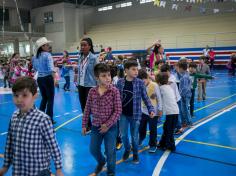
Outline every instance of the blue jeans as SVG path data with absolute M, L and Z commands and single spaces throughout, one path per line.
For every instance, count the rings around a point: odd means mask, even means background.
M 177 102 L 179 110 L 180 114 L 179 112 L 177 123 L 176 121 L 176 127 L 174 127 L 178 130 L 181 129 L 182 125 L 181 114 L 181 100 Z
M 67 90 L 71 89 L 70 88 L 70 76 L 65 76 L 64 78 L 66 82 L 64 85 L 64 89 Z
M 130 128 L 131 138 L 132 142 L 133 154 L 138 154 L 138 143 L 139 139 L 138 134 L 139 136 L 139 131 L 140 121 L 136 120 L 134 120 L 132 116 L 126 116 L 122 114 L 120 120 L 120 129 L 122 141 L 124 145 L 124 147 L 126 151 L 130 151 L 131 150 L 130 141 L 129 143 L 128 129 L 130 124 Z
M 190 98 L 192 97 L 181 97 L 181 114 L 180 112 L 181 116 L 182 124 L 191 125 L 192 125 L 191 117 L 190 112 L 190 107 L 189 109 L 190 103 Z
M 110 174 L 115 174 L 116 160 L 116 143 L 117 129 L 117 125 L 115 124 L 105 133 L 103 134 L 99 132 L 99 127 L 92 126 L 91 130 L 91 134 L 90 151 L 93 156 L 96 160 L 98 164 L 104 164 L 107 160 L 107 173 Z M 105 148 L 106 160 L 101 150 L 101 145 L 103 141 L 104 140 Z

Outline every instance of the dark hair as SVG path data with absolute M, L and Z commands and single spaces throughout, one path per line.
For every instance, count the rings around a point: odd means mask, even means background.
M 161 73 L 157 74 L 155 78 L 157 83 L 160 83 L 158 84 L 162 85 L 168 84 L 168 81 L 169 77 L 167 72 L 159 72 Z
M 190 64 L 189 62 L 189 67 L 193 68 L 197 68 L 197 64 L 195 62 L 191 62 Z
M 162 65 L 160 69 L 162 71 L 160 72 L 165 72 L 170 71 L 170 66 L 167 64 L 163 64 L 165 65 Z
M 100 52 L 105 52 L 105 49 L 103 47 Z
M 15 93 L 21 91 L 25 90 L 23 89 L 27 89 L 33 94 L 31 95 L 35 95 L 37 92 L 37 86 L 36 82 L 33 78 L 28 76 L 23 76 L 25 77 L 21 77 L 17 79 L 16 80 L 14 84 L 13 83 L 12 92 Z
M 37 59 L 41 54 L 42 50 L 43 52 L 42 46 L 37 50 L 36 57 Z
M 145 71 L 147 70 L 142 69 L 140 70 L 139 70 L 138 74 L 138 78 L 141 79 L 148 79 L 148 77 L 149 77 L 147 72 Z
M 109 68 L 111 67 L 103 63 L 99 63 L 95 65 L 94 69 L 94 73 L 95 77 L 100 77 L 98 76 L 102 73 L 105 73 L 110 72 L 111 69 Z
M 154 46 L 153 52 L 156 54 L 160 53 L 159 52 L 160 46 L 161 48 L 161 44 L 158 44 Z
M 119 78 L 124 78 L 124 69 L 118 68 L 118 72 L 117 70 L 118 73 L 117 74 Z
M 86 41 L 90 47 L 90 52 L 94 54 L 93 43 L 91 38 L 84 38 L 80 41 Z
M 200 56 L 199 59 L 200 60 L 206 61 L 207 59 L 207 57 L 205 56 Z
M 183 60 L 180 60 L 178 63 L 178 67 L 184 69 L 182 70 L 186 71 L 188 67 L 188 65 L 187 61 Z
M 16 52 L 15 54 L 14 52 L 11 58 L 13 58 L 18 54 L 20 54 Z
M 124 64 L 124 69 L 129 69 L 131 67 L 138 67 L 138 64 L 136 60 L 134 59 L 131 59 L 127 60 Z
M 69 55 L 68 51 L 65 50 L 64 52 L 67 59 L 69 56 Z

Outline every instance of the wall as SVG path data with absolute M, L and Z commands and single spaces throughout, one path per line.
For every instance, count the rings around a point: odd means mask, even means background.
M 45 34 L 48 39 L 53 41 L 52 45 L 53 51 L 54 52 L 60 52 L 65 46 L 65 40 L 66 36 L 65 35 L 64 16 L 64 3 L 60 3 L 58 4 L 52 5 L 38 8 L 32 9 L 31 13 L 32 25 L 33 26 L 40 26 L 44 25 L 45 30 Z M 44 13 L 51 11 L 53 12 L 53 23 L 50 23 L 44 24 Z

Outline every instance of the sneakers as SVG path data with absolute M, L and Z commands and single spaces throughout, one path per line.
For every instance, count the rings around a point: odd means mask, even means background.
M 122 157 L 123 161 L 126 161 L 129 157 L 130 151 L 126 151 L 126 149 Z
M 155 153 L 157 149 L 157 147 L 153 146 L 155 147 L 150 147 L 148 151 L 150 153 Z
M 104 166 L 105 166 L 106 163 L 105 162 L 101 164 L 98 164 L 95 169 L 94 173 L 97 175 L 102 171 Z
M 123 144 L 121 143 L 117 143 L 116 146 L 116 150 L 120 150 L 122 148 Z
M 133 157 L 133 163 L 135 164 L 139 164 L 139 159 L 138 154 L 134 154 Z

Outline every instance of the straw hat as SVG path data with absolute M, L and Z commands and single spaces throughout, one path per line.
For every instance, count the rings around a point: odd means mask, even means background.
M 35 53 L 37 53 L 38 49 L 42 46 L 48 43 L 52 43 L 53 42 L 49 40 L 48 41 L 46 37 L 41 37 L 43 38 L 39 38 L 36 42 L 35 47 Z

